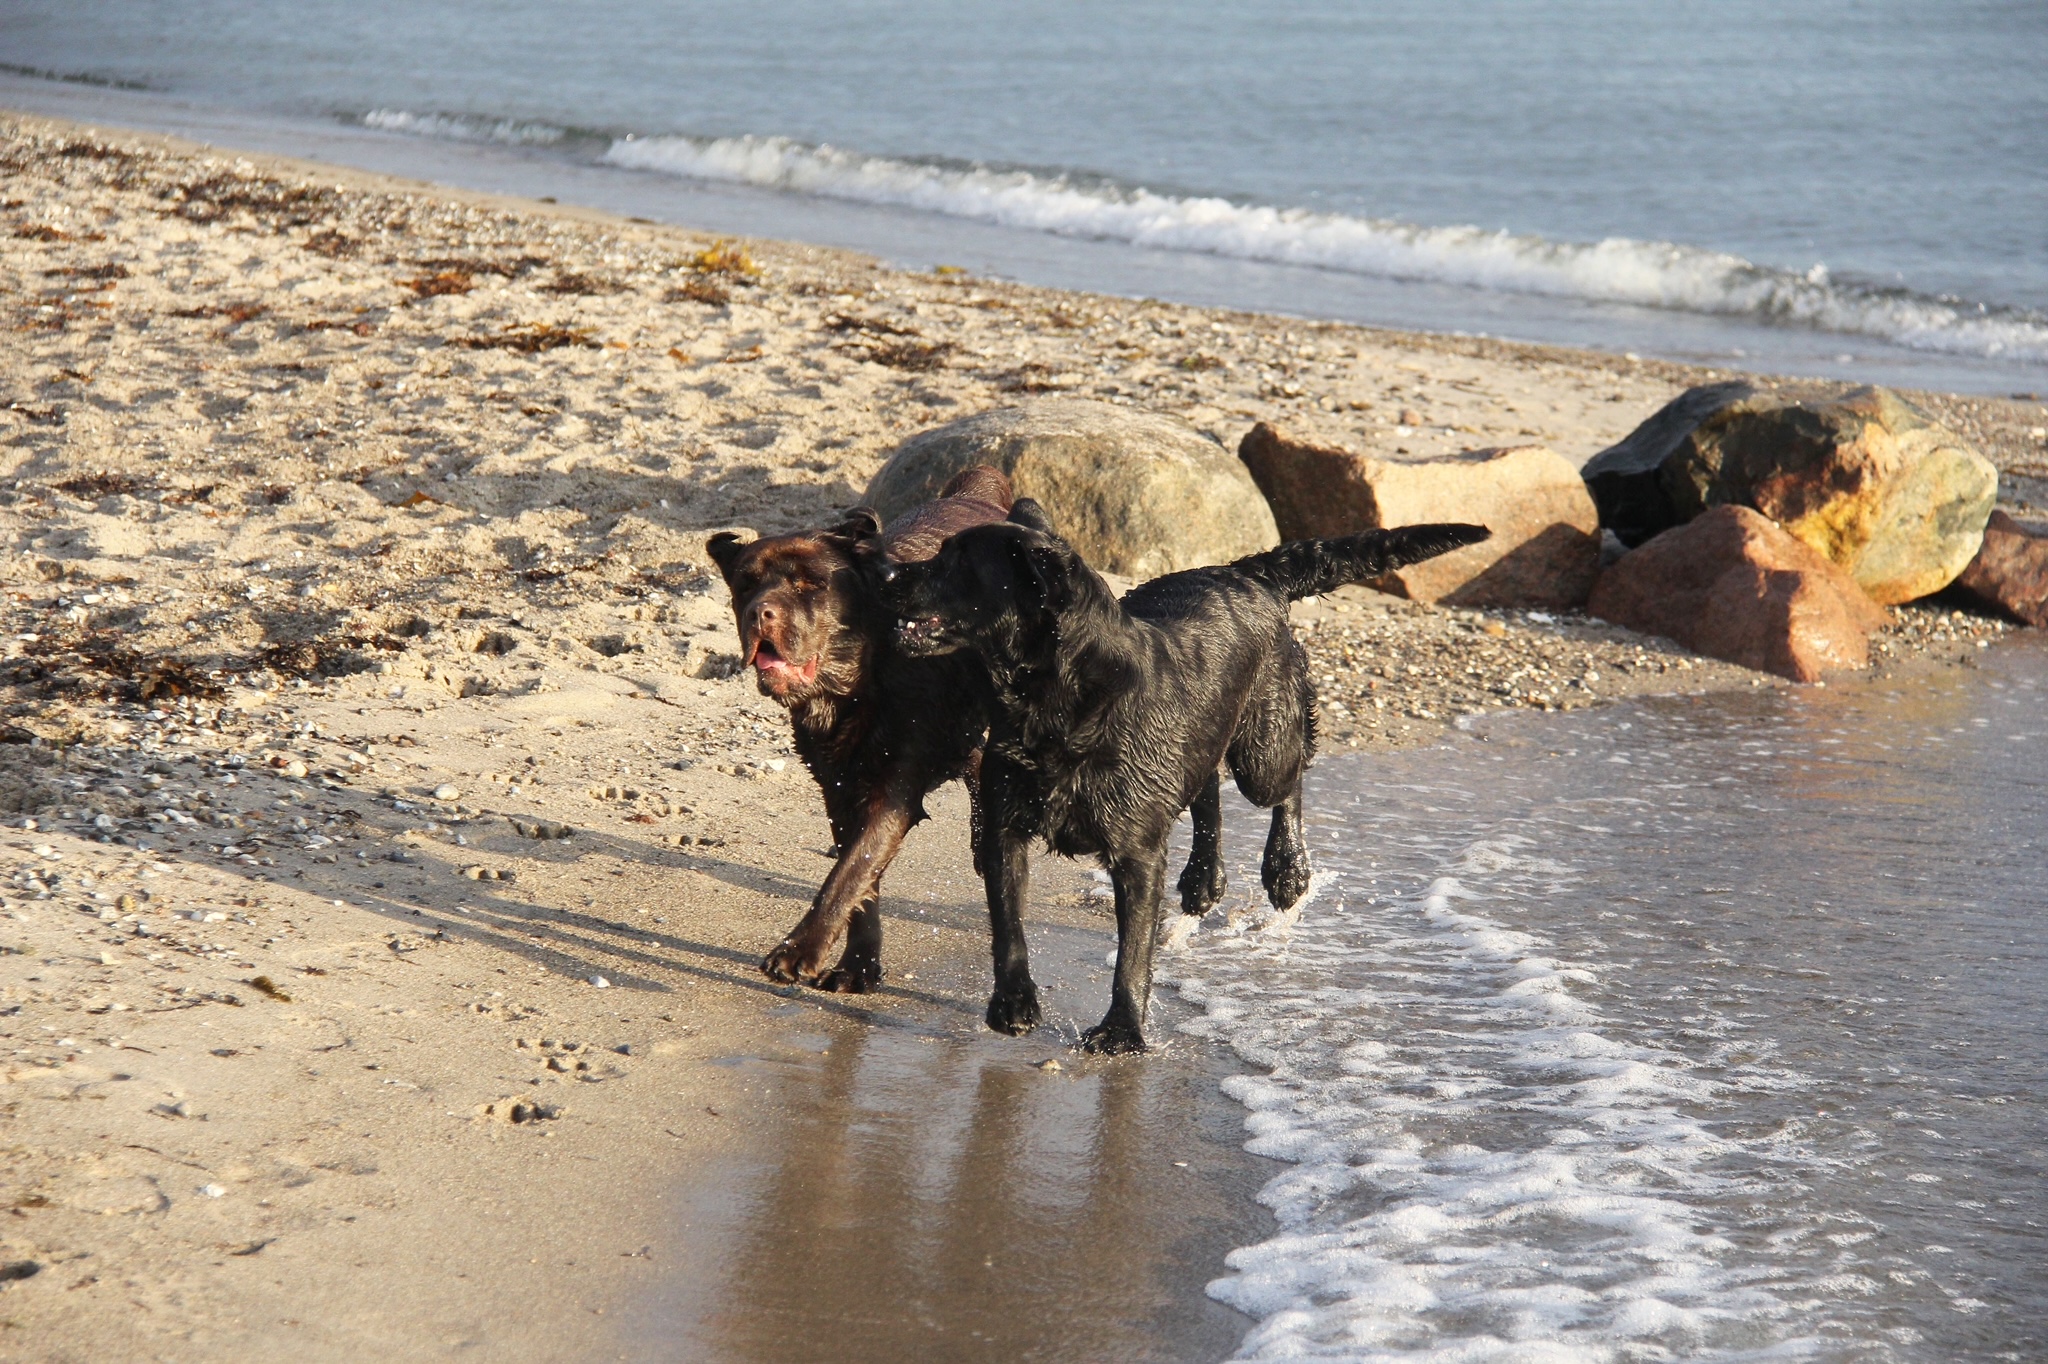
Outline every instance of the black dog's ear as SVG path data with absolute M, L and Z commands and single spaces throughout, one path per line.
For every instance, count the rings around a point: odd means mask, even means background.
M 1020 545 L 1028 579 L 1035 587 L 1041 603 L 1046 610 L 1057 613 L 1065 610 L 1073 604 L 1075 592 L 1072 576 L 1075 568 L 1074 555 L 1065 546 L 1056 540 Z
M 1047 535 L 1057 534 L 1041 506 L 1034 498 L 1020 497 L 1013 502 L 1007 520 Z
M 729 531 L 721 531 L 708 538 L 706 545 L 707 553 L 718 566 L 722 575 L 730 579 L 731 568 L 744 546 L 738 535 Z
M 878 537 L 882 532 L 883 526 L 881 517 L 875 509 L 863 505 L 849 510 L 840 522 L 828 528 L 824 534 L 857 542 Z

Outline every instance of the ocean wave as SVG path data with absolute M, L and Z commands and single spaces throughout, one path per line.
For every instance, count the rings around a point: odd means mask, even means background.
M 377 130 L 445 140 L 531 146 L 556 146 L 570 138 L 571 130 L 543 123 L 379 108 L 364 114 L 360 120 L 366 126 Z
M 423 137 L 586 152 L 613 166 L 703 181 L 747 185 L 827 198 L 904 208 L 1031 231 L 1399 280 L 1724 316 L 1875 339 L 1922 351 L 2021 361 L 2048 361 L 2048 314 L 1835 277 L 1823 264 L 1797 272 L 1758 264 L 1735 255 L 1677 243 L 1619 238 L 1580 243 L 1472 226 L 1434 226 L 1151 190 L 1096 176 L 962 162 L 885 157 L 774 136 L 621 135 L 515 119 L 379 108 L 360 116 L 365 127 Z
M 1929 351 L 2026 360 L 2048 359 L 2048 316 L 1834 279 L 1823 265 L 1796 273 L 1759 265 L 1733 255 L 1674 243 L 1616 238 L 1583 244 L 1468 226 L 1438 227 L 1233 201 L 1222 197 L 1172 195 L 1106 181 L 1030 170 L 888 158 L 777 137 L 630 136 L 613 140 L 603 159 L 615 166 L 925 211 L 1049 233 L 1406 280 L 1741 317 L 1868 337 Z

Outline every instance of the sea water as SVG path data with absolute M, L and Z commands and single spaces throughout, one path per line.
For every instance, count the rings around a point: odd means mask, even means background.
M 910 263 L 950 262 L 1048 283 L 1357 320 L 1631 348 L 1721 364 L 1986 390 L 2048 386 L 2048 9 L 2009 0 L 1726 0 L 1711 6 L 1598 0 L 1248 4 L 1023 0 L 997 5 L 623 0 L 596 7 L 531 0 L 5 0 L 0 5 L 0 100 L 498 188 L 553 193 L 661 218 L 859 246 Z
M 1291 931 L 1200 936 L 1166 970 L 1202 1014 L 1184 1026 L 1233 1049 L 1249 1067 L 1224 1087 L 1247 1108 L 1248 1149 L 1285 1163 L 1259 1196 L 1277 1218 L 1272 1236 L 1231 1253 L 1207 1292 L 1257 1319 L 1239 1358 L 1392 1361 L 1825 1360 L 1884 1361 L 2037 1360 L 2048 1356 L 2048 646 L 2032 640 L 1986 652 L 1981 666 L 1832 689 L 1648 700 L 1562 717 L 1495 717 L 1427 750 L 1322 761 L 1310 780 L 1311 842 L 1328 883 Z M 1230 833 L 1241 860 L 1255 857 L 1263 821 L 1237 815 Z

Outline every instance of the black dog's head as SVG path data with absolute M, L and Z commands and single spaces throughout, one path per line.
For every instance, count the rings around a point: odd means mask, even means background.
M 1015 502 L 1008 521 L 976 527 L 951 536 L 933 559 L 919 563 L 869 565 L 877 598 L 898 617 L 897 644 L 904 653 L 927 657 L 962 650 L 1013 647 L 1050 630 L 1058 615 L 1072 606 L 1088 571 L 1071 548 L 1054 533 L 1037 504 L 1028 498 Z

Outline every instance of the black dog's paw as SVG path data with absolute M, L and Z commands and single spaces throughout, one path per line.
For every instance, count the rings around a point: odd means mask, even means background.
M 1291 869 L 1276 879 L 1274 885 L 1269 888 L 1269 899 L 1275 909 L 1283 913 L 1296 907 L 1307 896 L 1312 884 L 1312 874 L 1306 866 Z
M 1080 1043 L 1081 1050 L 1090 1054 L 1122 1055 L 1143 1053 L 1148 1049 L 1140 1028 L 1126 1020 L 1106 1018 L 1102 1023 L 1084 1033 Z
M 1299 904 L 1311 889 L 1313 878 L 1312 868 L 1306 855 L 1295 855 L 1269 862 L 1262 877 L 1269 900 L 1275 910 L 1284 913 Z
M 1186 915 L 1201 917 L 1220 903 L 1227 889 L 1227 878 L 1219 860 L 1209 861 L 1206 866 L 1192 859 L 1180 875 L 1177 888 L 1181 896 L 1181 911 Z
M 987 1025 L 995 1031 L 1015 1036 L 1027 1033 L 1040 1024 L 1043 1016 L 1034 985 L 1027 983 L 1023 989 L 1009 993 L 998 992 L 991 997 L 986 1014 Z

